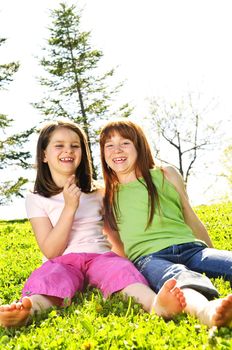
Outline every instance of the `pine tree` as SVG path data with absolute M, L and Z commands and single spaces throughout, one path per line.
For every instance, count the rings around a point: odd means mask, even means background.
M 25 142 L 30 134 L 31 130 L 26 131 L 18 134 L 8 135 L 7 131 L 12 125 L 13 119 L 8 118 L 5 114 L 0 114 L 0 167 L 1 173 L 8 168 L 16 167 L 27 168 L 31 165 L 28 164 L 28 158 L 30 158 L 30 153 L 22 151 L 22 147 Z M 20 177 L 14 181 L 0 181 L 0 205 L 7 203 L 11 199 L 13 195 L 22 197 L 22 186 L 27 182 L 27 178 Z M 13 80 L 13 75 L 18 71 L 19 67 L 19 62 L 13 62 L 9 63 L 0 65 L 0 90 L 4 90 L 9 83 Z M 4 38 L 0 38 L 0 46 L 5 43 L 6 39 Z M 2 175 L 1 179 L 5 178 Z
M 85 32 L 80 30 L 81 11 L 78 12 L 77 8 L 73 5 L 69 7 L 62 2 L 57 10 L 51 10 L 52 25 L 49 29 L 50 33 L 50 37 L 44 50 L 46 54 L 40 62 L 46 72 L 46 77 L 40 77 L 40 81 L 41 85 L 47 88 L 46 97 L 34 105 L 44 115 L 46 120 L 68 118 L 77 123 L 83 127 L 87 135 L 91 152 L 91 156 L 93 161 L 93 150 L 99 126 L 99 122 L 103 119 L 109 119 L 112 100 L 115 95 L 121 86 L 120 84 L 110 90 L 107 80 L 115 74 L 113 69 L 99 76 L 98 72 L 99 61 L 103 57 L 103 53 L 99 50 L 91 48 L 90 41 L 90 32 Z M 117 116 L 128 116 L 131 111 L 127 103 L 114 114 Z M 94 167 L 94 174 L 96 178 L 96 170 Z

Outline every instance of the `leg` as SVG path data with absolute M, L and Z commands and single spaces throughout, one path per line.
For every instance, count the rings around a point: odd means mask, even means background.
M 133 297 L 138 303 L 142 304 L 144 310 L 151 313 L 154 312 L 159 316 L 169 319 L 175 315 L 181 312 L 186 305 L 185 300 L 184 294 L 176 285 L 176 281 L 173 279 L 169 279 L 171 280 L 166 281 L 161 289 L 157 295 L 147 286 L 143 284 L 138 283 L 132 284 L 128 286 L 121 291 L 124 295 Z
M 89 283 L 100 289 L 105 297 L 113 293 L 121 291 L 126 295 L 134 297 L 138 302 L 142 304 L 145 310 L 150 312 L 154 309 L 157 314 L 168 318 L 182 311 L 185 305 L 185 300 L 182 291 L 176 287 L 176 280 L 171 280 L 166 282 L 165 285 L 157 295 L 147 286 L 147 282 L 131 262 L 127 259 L 120 257 L 113 253 L 107 253 L 99 255 L 92 261 L 88 268 L 87 275 Z
M 149 283 L 152 289 L 157 293 L 160 289 L 166 280 L 172 278 L 176 279 L 178 288 L 189 288 L 194 289 L 205 295 L 208 299 L 212 299 L 219 296 L 218 292 L 208 277 L 204 276 L 197 272 L 189 270 L 185 265 L 178 263 L 174 263 L 171 261 L 171 256 L 167 256 L 162 252 L 151 254 L 147 256 L 142 257 L 135 263 L 140 272 L 142 273 Z M 166 250 L 172 249 L 171 254 L 176 246 L 171 247 Z
M 53 306 L 61 306 L 64 300 L 66 299 L 70 301 L 77 290 L 82 290 L 84 277 L 80 268 L 74 266 L 73 262 L 78 265 L 80 254 L 69 254 L 50 260 L 49 260 L 33 272 L 27 281 L 23 289 L 22 296 L 22 302 L 14 303 L 0 307 L 0 325 L 7 327 L 19 327 L 27 324 L 35 312 L 39 313 Z
M 183 290 L 186 301 L 186 306 L 184 310 L 187 313 L 199 319 L 201 323 L 206 325 L 209 327 L 215 326 L 219 327 L 224 326 L 230 326 L 232 319 L 232 294 L 231 294 L 224 298 L 209 301 L 201 294 L 195 290 L 187 288 L 184 288 Z
M 26 282 L 22 292 L 22 296 L 29 296 L 38 294 L 41 295 L 51 296 L 63 299 L 67 299 L 71 300 L 75 294 L 77 290 L 82 290 L 83 288 L 84 275 L 83 272 L 79 266 L 79 254 L 68 254 L 47 261 L 40 267 L 34 271 Z
M 226 280 L 230 281 L 232 287 L 232 251 L 221 250 L 210 248 L 205 248 L 199 251 L 198 251 L 190 257 L 186 262 L 186 266 L 192 270 L 202 273 L 204 272 L 209 278 L 213 278 L 222 277 Z M 187 251 L 184 253 L 188 255 L 190 253 Z
M 33 295 L 30 297 L 23 297 L 21 302 L 16 302 L 9 305 L 4 305 L 0 306 L 0 325 L 4 327 L 18 327 L 22 326 L 27 325 L 30 319 L 33 315 L 35 311 L 40 313 L 51 307 L 55 305 L 61 305 L 63 299 L 46 296 L 38 295 Z
M 168 259 L 169 257 L 162 254 L 161 257 L 159 252 L 142 257 L 134 264 L 138 269 L 147 280 L 152 288 L 157 294 L 165 282 L 171 278 L 176 278 L 176 276 L 182 272 L 186 271 L 188 269 L 184 265 L 180 264 L 174 263 Z

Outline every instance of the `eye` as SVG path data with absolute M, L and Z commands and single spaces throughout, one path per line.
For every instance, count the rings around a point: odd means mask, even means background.
M 56 144 L 55 146 L 56 148 L 60 148 L 64 146 L 61 144 Z
M 73 143 L 72 148 L 80 148 L 80 145 L 78 144 L 74 144 Z
M 105 148 L 109 148 L 113 147 L 113 144 L 107 143 L 109 144 L 105 144 Z
M 121 143 L 123 144 L 121 145 L 126 146 L 131 144 L 131 141 L 127 140 L 126 140 Z

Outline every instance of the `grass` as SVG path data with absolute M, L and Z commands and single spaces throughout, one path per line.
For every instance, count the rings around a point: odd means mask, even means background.
M 99 291 L 95 289 L 89 289 L 84 293 L 77 293 L 71 305 L 63 309 L 51 309 L 42 315 L 35 318 L 30 326 L 19 329 L 6 329 L 0 328 L 0 349 L 14 349 L 18 350 L 35 349 L 67 349 L 72 350 L 113 349 L 191 349 L 232 349 L 232 330 L 225 327 L 208 330 L 204 325 L 200 325 L 197 320 L 184 314 L 177 316 L 172 321 L 166 322 L 158 316 L 145 313 L 137 303 L 130 299 L 126 301 L 119 295 L 115 295 L 104 301 Z M 36 243 L 29 224 L 27 220 L 19 221 L 0 221 L 0 304 L 7 303 L 19 299 L 24 282 L 33 270 L 41 264 L 41 256 Z M 231 217 L 232 203 L 224 203 L 216 205 L 196 207 L 197 213 L 205 224 L 216 248 L 232 250 L 232 221 Z M 231 292 L 229 283 L 217 278 L 214 282 L 223 297 Z

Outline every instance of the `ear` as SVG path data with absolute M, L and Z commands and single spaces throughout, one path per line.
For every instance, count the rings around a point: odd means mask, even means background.
M 43 154 L 43 162 L 46 163 L 48 162 L 46 155 L 46 151 L 44 151 Z

